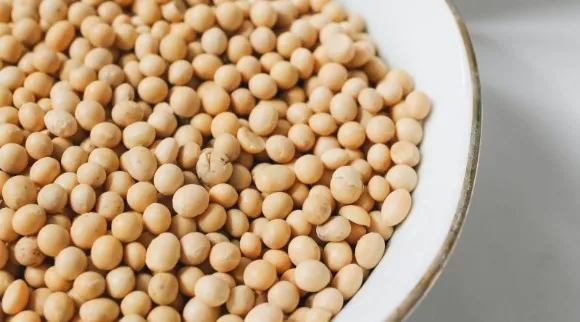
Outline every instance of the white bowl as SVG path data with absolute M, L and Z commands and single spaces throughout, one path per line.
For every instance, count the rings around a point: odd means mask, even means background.
M 424 140 L 421 145 L 422 160 L 418 170 L 419 184 L 413 195 L 414 205 L 409 217 L 396 231 L 389 243 L 385 256 L 358 293 L 333 321 L 340 322 L 362 321 L 367 322 L 403 320 L 426 293 L 441 272 L 456 242 L 465 218 L 473 188 L 479 151 L 481 118 L 480 91 L 474 53 L 466 30 L 451 2 L 443 0 L 340 0 L 350 10 L 362 14 L 366 19 L 369 31 L 389 65 L 407 70 L 415 79 L 417 88 L 427 93 L 433 100 L 432 113 L 426 122 Z

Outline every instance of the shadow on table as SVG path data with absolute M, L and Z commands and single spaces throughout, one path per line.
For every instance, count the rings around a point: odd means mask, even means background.
M 574 210 L 580 208 L 578 173 L 570 163 L 570 155 L 566 155 L 566 143 L 561 136 L 566 126 L 574 126 L 574 120 L 563 115 L 548 119 L 545 113 L 558 113 L 567 108 L 550 109 L 541 99 L 553 89 L 544 87 L 545 79 L 536 66 L 529 66 L 508 48 L 490 39 L 477 36 L 473 39 L 480 58 L 484 105 L 483 140 L 478 178 L 470 212 L 458 247 L 440 281 L 409 321 L 422 322 L 561 321 L 568 321 L 578 313 L 577 300 L 580 296 L 580 282 L 576 279 L 580 257 L 577 251 L 572 254 L 567 253 L 572 249 L 577 250 L 580 243 L 580 218 Z M 557 124 L 548 127 L 547 120 Z
M 504 16 L 520 12 L 523 12 L 531 10 L 537 11 L 548 10 L 558 6 L 569 6 L 578 5 L 578 0 L 454 0 L 460 11 L 463 18 L 467 21 L 472 22 L 480 20 L 492 18 L 496 16 Z

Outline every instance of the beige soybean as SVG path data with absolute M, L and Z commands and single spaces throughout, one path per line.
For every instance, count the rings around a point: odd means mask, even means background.
M 163 233 L 152 240 L 151 244 L 147 247 L 146 264 L 152 271 L 159 272 L 165 272 L 171 270 L 178 262 L 180 255 L 180 247 L 179 240 L 173 234 L 167 233 Z
M 370 224 L 370 217 L 367 211 L 360 206 L 352 205 L 347 205 L 342 207 L 339 211 L 339 215 L 345 217 L 350 221 L 363 226 L 368 227 Z
M 401 165 L 405 165 L 413 167 L 419 163 L 420 159 L 420 152 L 416 145 L 408 141 L 398 141 L 391 146 L 391 158 L 395 164 Z
M 148 182 L 139 182 L 130 187 L 127 193 L 126 199 L 129 206 L 134 210 L 139 212 L 143 212 L 149 205 L 156 202 L 158 197 L 156 189 L 154 185 Z
M 284 247 L 288 242 L 290 238 L 291 231 L 289 226 L 284 220 L 280 219 L 274 219 L 267 224 L 263 232 L 261 237 L 264 244 L 271 249 L 280 249 Z
M 243 255 L 251 259 L 256 259 L 261 255 L 262 249 L 262 244 L 261 240 L 259 236 L 255 234 L 250 232 L 246 232 L 241 236 L 240 241 L 240 249 Z
M 389 183 L 390 187 L 394 190 L 400 189 L 404 189 L 410 192 L 414 190 L 417 185 L 418 181 L 418 177 L 416 171 L 411 167 L 407 165 L 395 165 L 388 171 L 385 177 Z
M 336 288 L 340 292 L 346 301 L 354 296 L 361 286 L 363 281 L 363 271 L 361 267 L 356 264 L 349 264 L 338 271 L 333 279 L 331 283 L 332 287 Z
M 195 287 L 195 292 L 198 298 L 205 302 L 208 305 L 212 307 L 218 307 L 226 303 L 230 296 L 230 289 L 227 283 L 222 279 L 218 277 L 214 276 L 204 276 L 197 280 Z
M 256 306 L 250 311 L 246 317 L 245 321 L 250 322 L 272 321 L 273 322 L 282 322 L 284 319 L 284 314 L 281 309 L 274 305 L 269 303 L 263 303 Z
M 291 260 L 294 265 L 298 265 L 303 262 L 310 259 L 315 260 L 320 260 L 321 256 L 320 250 L 318 246 L 315 241 L 311 238 L 307 236 L 297 236 L 291 240 L 288 246 L 288 254 Z
M 15 262 L 21 265 L 28 266 L 36 266 L 40 264 L 44 261 L 45 257 L 39 249 L 36 237 L 21 237 L 14 245 L 14 258 Z
M 22 207 L 15 212 L 12 218 L 12 227 L 16 233 L 25 236 L 36 234 L 44 225 L 46 222 L 46 213 L 43 208 L 35 204 L 29 204 Z
M 317 235 L 322 241 L 329 242 L 337 242 L 345 240 L 349 236 L 351 232 L 351 226 L 348 220 L 343 216 L 334 216 L 327 221 L 323 224 L 316 227 L 316 231 Z
M 217 321 L 219 314 L 219 308 L 214 308 L 206 304 L 200 299 L 195 297 L 189 300 L 183 309 L 183 317 L 185 321 L 200 321 L 200 317 L 202 322 L 211 321 Z M 157 321 L 167 321 L 164 319 L 168 316 L 166 311 L 165 314 L 158 317 L 161 318 Z M 154 313 L 155 309 L 149 314 L 149 318 Z M 177 316 L 177 321 L 179 321 L 179 313 L 175 313 Z
M 286 218 L 288 214 L 292 211 L 293 207 L 293 201 L 290 195 L 286 193 L 282 192 L 275 192 L 270 194 L 263 199 L 262 208 L 262 212 L 265 217 L 270 220 L 278 219 L 282 219 Z
M 25 205 L 30 204 L 35 202 L 37 198 L 37 189 L 33 182 L 29 178 L 25 176 L 14 176 L 6 181 L 2 189 L 2 194 L 4 201 L 7 205 L 9 207 L 13 209 L 17 209 Z
M 369 229 L 370 232 L 374 232 L 378 233 L 386 240 L 390 239 L 394 231 L 393 227 L 388 225 L 384 219 L 380 211 L 373 211 L 370 213 L 371 219 L 371 223 Z
M 214 145 L 214 151 L 218 153 L 223 154 L 231 161 L 237 160 L 241 152 L 241 146 L 236 137 L 229 133 L 222 133 L 217 136 Z
M 12 317 L 11 321 L 18 322 L 30 321 L 31 322 L 41 321 L 40 315 L 37 313 L 33 311 L 27 310 L 28 311 L 23 311 L 17 314 Z
M 298 287 L 303 290 L 309 292 L 317 292 L 321 290 L 325 287 L 330 283 L 331 275 L 329 270 L 322 262 L 315 260 L 306 260 L 297 265 L 295 275 L 295 281 Z
M 161 204 L 157 203 L 153 203 L 147 206 L 143 212 L 143 227 L 153 234 L 158 235 L 168 230 L 171 224 L 171 214 L 168 208 Z
M 183 173 L 181 169 L 175 165 L 171 164 L 165 164 L 158 168 L 153 178 L 153 182 L 157 191 L 165 195 L 172 195 L 182 186 L 184 181 L 184 177 Z
M 111 113 L 112 120 L 120 127 L 126 127 L 136 122 L 141 121 L 144 117 L 144 113 L 137 103 L 129 101 L 124 101 L 116 104 L 115 105 L 112 110 Z
M 295 182 L 295 183 L 287 192 L 293 200 L 294 204 L 301 207 L 308 196 L 309 190 L 308 186 L 300 182 Z
M 369 181 L 367 186 L 369 194 L 375 201 L 380 202 L 384 201 L 389 194 L 391 190 L 389 183 L 384 177 L 380 176 L 373 176 Z
M 111 223 L 111 234 L 116 238 L 122 242 L 127 243 L 137 240 L 141 234 L 143 227 L 143 222 L 141 214 L 133 212 L 127 212 L 120 214 L 113 219 Z
M 321 86 L 316 88 L 310 93 L 308 101 L 308 107 L 313 111 L 319 113 L 326 112 L 330 112 L 330 103 L 333 98 L 333 94 L 331 90 L 323 86 Z
M 295 181 L 296 177 L 295 173 L 290 169 L 284 166 L 280 165 L 267 165 L 254 171 L 253 175 L 253 179 L 258 189 L 263 192 L 267 192 L 267 193 L 284 191 L 291 187 Z
M 241 191 L 249 187 L 252 179 L 250 171 L 247 168 L 240 164 L 234 164 L 232 174 L 229 180 L 228 179 L 228 184 L 237 191 Z M 237 195 L 236 200 L 237 202 Z
M 85 249 L 89 249 L 97 239 L 105 234 L 107 229 L 107 224 L 105 218 L 96 213 L 86 213 L 76 218 L 71 227 L 70 230 L 71 239 L 74 244 L 80 248 Z M 74 190 L 71 194 L 71 199 L 73 196 Z M 75 188 L 82 187 L 82 185 Z
M 237 267 L 240 262 L 241 258 L 241 253 L 238 247 L 232 243 L 226 242 L 215 244 L 210 251 L 209 262 L 212 268 L 219 272 L 225 273 L 233 270 Z
M 295 103 L 290 105 L 287 111 L 286 117 L 288 121 L 293 124 L 306 124 L 313 113 L 308 107 L 305 103 Z
M 93 244 L 90 251 L 91 257 L 92 262 L 96 268 L 103 270 L 111 270 L 115 268 L 119 265 L 122 260 L 123 254 L 123 247 L 120 241 L 114 237 L 106 235 L 98 238 Z
M 227 216 L 224 228 L 228 234 L 232 235 L 231 236 L 239 238 L 249 230 L 249 221 L 247 216 L 241 211 L 237 209 L 231 209 L 227 211 Z
M 282 310 L 286 314 L 290 313 L 295 310 L 299 303 L 300 298 L 299 293 L 296 287 L 291 283 L 287 281 L 280 281 L 273 285 L 268 292 L 268 302 L 276 306 Z
M 98 298 L 86 302 L 82 304 L 79 310 L 79 314 L 80 318 L 84 321 L 95 321 L 111 322 L 116 320 L 120 312 L 118 304 L 112 300 L 105 298 Z
M 359 123 L 355 122 L 348 122 L 341 125 L 337 133 L 337 138 L 340 144 L 344 147 L 348 149 L 357 149 L 361 147 L 364 143 L 366 138 L 365 133 L 365 129 L 363 125 Z
M 176 309 L 170 306 L 157 306 L 148 314 L 147 319 L 149 321 L 162 321 L 175 322 L 179 322 L 181 318 L 179 312 L 176 311 Z
M 168 273 L 156 273 L 150 281 L 148 287 L 148 294 L 153 302 L 160 305 L 169 305 L 177 298 L 179 290 L 178 281 L 176 277 L 172 274 Z
M 318 76 L 323 85 L 327 87 L 334 92 L 340 91 L 342 87 L 347 80 L 348 76 L 347 69 L 343 66 L 337 63 L 331 62 L 333 63 L 328 63 L 322 66 L 318 72 Z
M 252 189 L 245 189 L 240 193 L 238 201 L 238 205 L 239 209 L 243 211 L 247 216 L 251 218 L 255 218 L 259 216 L 262 212 L 262 203 L 263 199 L 259 191 Z
M 376 92 L 380 94 L 383 98 L 384 102 L 387 106 L 394 106 L 399 103 L 402 99 L 404 94 L 404 90 L 402 86 L 398 81 L 392 80 L 386 80 L 379 83 L 376 88 Z
M 373 171 L 373 169 L 369 162 L 363 159 L 354 159 L 356 160 L 352 161 L 350 166 L 354 168 L 361 175 L 363 182 L 367 183 L 370 179 L 372 175 Z M 384 160 L 384 156 L 383 158 L 382 156 L 380 160 Z
M 331 114 L 327 113 L 316 113 L 310 117 L 308 124 L 313 132 L 321 136 L 328 136 L 333 134 L 337 130 L 338 126 L 336 121 Z
M 55 268 L 53 266 L 48 268 L 45 274 L 44 280 L 46 285 L 50 290 L 55 292 L 60 291 L 69 291 L 72 286 L 72 281 L 67 280 L 62 277 L 57 273 Z
M 333 197 L 338 201 L 345 204 L 350 204 L 359 199 L 364 189 L 361 175 L 356 169 L 351 166 L 345 166 L 336 170 L 333 174 L 330 187 Z
M 95 272 L 88 271 L 83 273 L 82 273 L 75 279 L 73 284 L 73 288 L 76 294 L 85 300 L 90 300 L 98 297 L 104 293 L 106 288 L 106 283 L 105 278 L 101 275 Z
M 64 249 L 55 257 L 55 261 L 54 266 L 58 275 L 68 280 L 73 280 L 79 275 L 86 270 L 87 266 L 87 260 L 86 256 L 81 249 L 72 246 Z
M 389 147 L 383 144 L 373 144 L 369 149 L 367 153 L 367 160 L 369 164 L 373 169 L 375 171 L 379 173 L 384 173 L 391 165 L 391 160 L 390 151 Z
M 395 125 L 397 138 L 401 141 L 408 141 L 412 143 L 417 145 L 422 141 L 423 137 L 423 129 L 420 123 L 414 119 L 408 118 L 404 118 L 398 121 L 397 121 Z
M 242 316 L 246 315 L 250 310 L 254 307 L 255 299 L 254 291 L 245 285 L 239 285 L 232 288 L 230 294 L 229 298 L 226 303 L 226 307 L 228 312 Z
M 119 299 L 124 297 L 128 294 L 134 289 L 135 283 L 135 276 L 133 270 L 129 267 L 123 266 L 114 269 L 107 273 L 106 278 L 106 288 L 108 295 L 115 299 Z
M 106 192 L 101 194 L 97 199 L 95 208 L 97 213 L 105 217 L 106 219 L 111 220 L 118 215 L 124 210 L 125 204 L 123 199 L 117 192 L 111 191 Z
M 304 236 L 309 235 L 312 228 L 312 225 L 307 221 L 303 211 L 301 210 L 295 210 L 289 214 L 286 220 L 289 225 L 291 229 L 292 236 Z
M 206 233 L 215 232 L 222 228 L 225 224 L 227 220 L 227 216 L 226 211 L 220 204 L 210 203 L 206 211 L 196 218 L 198 227 L 201 231 Z
M 367 233 L 367 228 L 364 226 L 356 224 L 357 223 L 350 222 L 351 226 L 351 232 L 349 235 L 346 240 L 350 245 L 355 245 L 360 238 Z
M 353 59 L 355 55 L 355 48 L 352 40 L 347 35 L 340 33 L 335 33 L 325 38 L 324 43 L 328 57 L 333 61 L 340 63 L 347 63 Z
M 227 314 L 220 317 L 216 322 L 243 322 L 243 319 L 239 316 L 231 314 Z
M 315 295 L 313 300 L 312 307 L 315 308 L 320 308 L 325 310 L 331 312 L 333 316 L 337 314 L 342 309 L 344 300 L 342 295 L 337 289 L 333 288 L 326 288 L 320 292 Z
M 217 139 L 220 135 L 225 133 L 230 134 L 235 136 L 237 132 L 240 127 L 239 119 L 234 113 L 228 112 L 224 112 L 215 116 L 215 118 L 211 121 L 210 132 L 213 137 Z M 214 147 L 218 146 L 220 145 L 214 143 Z
M 330 170 L 335 170 L 343 166 L 347 165 L 350 160 L 348 152 L 343 149 L 339 148 L 332 148 L 325 151 L 321 154 L 320 158 L 325 167 Z
M 322 260 L 325 264 L 332 272 L 336 272 L 352 262 L 353 256 L 353 252 L 351 246 L 346 242 L 330 242 L 324 246 L 322 253 Z
M 332 317 L 332 313 L 324 309 L 318 308 L 312 308 L 306 313 L 304 322 L 308 322 L 321 321 L 328 322 L 330 321 Z
M 43 288 L 38 288 L 30 293 L 30 298 L 27 307 L 28 309 L 33 311 L 42 316 L 44 309 L 43 309 L 46 298 L 53 292 L 51 290 L 45 287 L 41 287 Z
M 381 213 L 385 223 L 391 226 L 395 226 L 404 220 L 410 211 L 412 202 L 411 197 L 408 191 L 404 189 L 399 189 L 391 192 L 384 201 L 381 209 Z
M 133 242 L 126 245 L 123 252 L 123 262 L 128 266 L 137 272 L 145 267 L 146 248 L 141 243 L 137 242 Z
M 49 137 L 45 134 L 40 132 L 36 132 L 30 134 L 26 139 L 25 148 L 29 156 L 34 159 L 39 159 L 50 156 L 52 153 L 54 148 L 52 142 Z
M 380 115 L 372 118 L 367 125 L 366 132 L 367 137 L 374 143 L 386 143 L 392 139 L 395 135 L 395 125 L 391 119 L 386 116 Z
M 214 246 L 221 243 L 229 243 L 230 241 L 228 237 L 223 234 L 219 232 L 209 232 L 211 233 L 206 233 L 206 236 L 210 243 L 210 245 Z M 233 241 L 233 243 L 231 243 L 235 246 L 239 246 L 238 245 L 237 241 Z M 206 266 L 205 268 L 206 268 L 209 273 L 210 269 Z M 227 245 L 228 248 L 231 248 L 231 245 Z M 223 251 L 223 246 L 222 249 Z
M 291 322 L 305 321 L 306 319 L 307 314 L 310 312 L 310 308 L 306 307 L 299 307 L 288 317 L 288 321 Z
M 310 223 L 314 225 L 319 225 L 323 223 L 330 217 L 332 210 L 332 206 L 331 202 L 328 197 L 320 195 L 314 195 L 310 194 L 303 204 L 303 212 L 306 220 Z
M 363 80 L 359 78 L 355 77 L 356 78 L 349 78 L 343 85 L 342 90 L 341 88 L 341 93 L 348 95 L 353 98 L 357 99 L 362 91 L 367 88 L 368 84 L 368 83 Z
M 196 165 L 196 173 L 201 181 L 209 185 L 213 185 L 226 182 L 230 177 L 233 171 L 232 165 L 228 157 L 223 152 L 215 151 L 208 151 L 202 152 Z
M 376 113 L 380 112 L 383 107 L 384 103 L 383 97 L 375 90 L 371 88 L 365 88 L 359 93 L 358 98 L 358 103 L 360 104 L 361 108 L 367 111 L 372 113 Z
M 276 270 L 274 266 L 270 263 L 264 260 L 257 260 L 250 263 L 246 268 L 244 272 L 243 277 L 244 284 L 255 290 L 260 291 L 264 291 L 269 289 L 273 285 L 277 278 L 276 274 Z
M 73 317 L 75 310 L 73 299 L 65 293 L 61 292 L 56 292 L 49 295 L 45 300 L 43 308 L 44 317 L 49 321 L 60 321 L 69 320 Z
M 377 233 L 371 232 L 362 237 L 357 243 L 355 250 L 355 256 L 357 263 L 362 267 L 367 269 L 371 269 L 375 267 L 383 256 L 385 249 L 385 242 L 381 235 Z
M 352 121 L 356 119 L 358 112 L 358 108 L 356 103 L 354 99 L 346 94 L 338 93 L 331 99 L 329 108 L 331 115 L 335 118 L 336 122 L 340 124 Z
M 261 153 L 266 147 L 266 141 L 261 137 L 246 127 L 241 127 L 237 133 L 237 138 L 239 142 L 241 149 L 246 152 L 253 154 Z
M 208 257 L 210 253 L 211 247 L 210 241 L 206 236 L 201 233 L 195 232 L 191 232 L 184 235 L 180 240 L 181 250 L 180 262 L 191 265 L 198 265 L 205 261 Z
M 140 316 L 146 316 L 149 312 L 151 310 L 152 304 L 148 294 L 142 291 L 137 290 L 130 293 L 125 296 L 121 302 L 120 307 L 121 312 L 125 316 L 129 316 L 133 314 Z
M 312 184 L 318 181 L 322 177 L 324 167 L 322 162 L 318 156 L 312 155 L 305 155 L 296 160 L 294 167 L 296 174 L 297 179 L 306 184 Z
M 286 271 L 292 267 L 292 263 L 289 257 L 285 251 L 281 250 L 270 249 L 265 252 L 263 256 L 263 259 L 269 262 L 274 265 L 278 274 L 282 274 Z
M 56 257 L 60 252 L 70 244 L 70 239 L 69 232 L 64 228 L 60 226 L 53 224 L 48 224 L 41 229 L 38 233 L 37 240 L 39 248 L 44 254 L 52 257 Z
M 17 174 L 22 173 L 25 169 L 27 165 L 28 161 L 28 155 L 25 148 L 15 143 L 8 143 L 0 148 L 0 169 L 10 174 Z M 32 180 L 36 183 L 41 183 L 48 181 L 52 178 L 52 173 L 48 174 L 44 171 L 40 171 L 46 169 L 44 166 L 49 165 L 48 168 L 52 168 L 53 164 L 47 164 L 48 162 L 43 161 L 41 167 L 40 163 L 37 167 L 40 172 L 38 174 L 39 177 L 37 179 L 41 182 L 36 182 L 36 180 Z M 48 160 L 49 158 L 45 158 Z

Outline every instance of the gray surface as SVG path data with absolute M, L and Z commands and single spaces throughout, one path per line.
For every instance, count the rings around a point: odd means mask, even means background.
M 476 191 L 465 229 L 450 263 L 431 292 L 408 321 L 415 322 L 566 321 L 578 321 L 580 317 L 580 280 L 577 275 L 580 270 L 580 179 L 580 98 L 580 0 L 455 0 L 468 24 L 477 53 L 483 89 L 484 112 L 483 145 Z

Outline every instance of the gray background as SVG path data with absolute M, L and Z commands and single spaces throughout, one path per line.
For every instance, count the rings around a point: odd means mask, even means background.
M 468 25 L 475 47 L 480 68 L 484 107 L 483 143 L 476 191 L 464 231 L 452 259 L 432 291 L 408 320 L 412 322 L 547 321 L 554 322 L 580 320 L 580 206 L 580 0 L 455 0 Z

